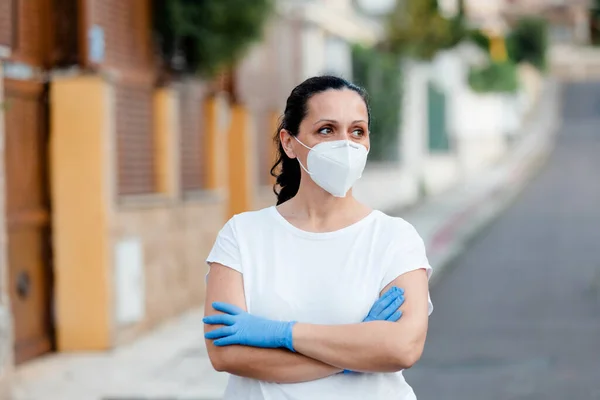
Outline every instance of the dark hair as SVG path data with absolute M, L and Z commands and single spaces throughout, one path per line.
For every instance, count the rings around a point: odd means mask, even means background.
M 284 150 L 280 139 L 279 132 L 284 129 L 294 136 L 298 136 L 300 124 L 307 114 L 307 102 L 314 95 L 331 89 L 336 90 L 349 89 L 359 94 L 364 101 L 367 108 L 370 124 L 370 111 L 367 93 L 364 89 L 342 78 L 333 76 L 319 76 L 307 79 L 293 89 L 287 100 L 285 109 L 274 137 L 274 141 L 277 148 L 277 158 L 270 172 L 272 176 L 277 179 L 273 189 L 277 197 L 277 205 L 284 203 L 295 196 L 299 188 L 301 177 L 300 165 L 297 160 L 289 158 Z

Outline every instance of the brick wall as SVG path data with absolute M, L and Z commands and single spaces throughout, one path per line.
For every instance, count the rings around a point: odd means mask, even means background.
M 32 66 L 48 68 L 53 65 L 64 66 L 70 66 L 78 63 L 78 47 L 79 41 L 77 0 L 0 0 L 0 46 L 5 46 L 11 49 L 10 60 L 28 64 Z
M 44 43 L 47 39 L 49 31 L 46 24 L 48 20 L 48 16 L 49 10 L 45 9 L 47 3 L 43 0 L 18 0 L 13 3 L 16 7 L 16 20 L 17 26 L 14 30 L 17 36 L 13 40 L 14 45 L 11 58 L 13 60 L 36 66 L 42 66 L 47 59 L 47 50 Z M 7 0 L 0 0 L 2 2 Z
M 128 342 L 162 322 L 191 308 L 202 306 L 204 299 L 204 276 L 207 270 L 204 260 L 213 244 L 217 233 L 225 222 L 227 203 L 222 193 L 203 191 L 192 193 L 180 193 L 177 188 L 194 190 L 202 181 L 201 171 L 202 151 L 207 149 L 199 143 L 204 140 L 200 132 L 206 119 L 202 117 L 206 88 L 199 82 L 182 82 L 187 92 L 176 85 L 168 94 L 180 107 L 176 109 L 166 102 L 155 103 L 155 114 L 148 116 L 156 129 L 159 172 L 168 177 L 164 183 L 166 187 L 175 186 L 174 190 L 164 196 L 136 197 L 108 203 L 108 243 L 115 249 L 122 240 L 135 239 L 141 246 L 142 255 L 141 260 L 144 303 L 144 314 L 141 321 L 129 322 L 119 320 L 120 292 L 117 286 L 113 311 L 115 318 L 113 331 L 116 345 Z M 116 285 L 127 282 L 118 280 L 120 264 L 115 261 L 113 265 Z M 177 135 L 178 128 L 189 132 Z
M 90 0 L 89 5 L 89 26 L 97 25 L 104 30 L 105 44 L 105 59 L 101 66 L 117 71 L 116 96 L 117 105 L 116 109 L 118 188 L 119 195 L 130 195 L 151 194 L 157 192 L 155 149 L 152 120 L 152 107 L 154 84 L 153 76 L 154 72 L 151 54 L 151 30 L 149 10 L 149 1 L 97 0 Z
M 156 157 L 152 118 L 153 106 L 153 88 L 150 84 L 130 83 L 123 82 L 116 86 L 116 125 L 117 145 L 118 193 L 122 195 L 130 195 L 154 193 L 156 189 Z
M 11 47 L 12 43 L 12 21 L 11 17 L 13 14 L 13 0 L 0 0 L 0 46 L 4 46 Z
M 199 307 L 204 303 L 206 265 L 204 261 L 214 242 L 217 232 L 223 227 L 226 203 L 218 199 L 213 200 L 197 200 L 178 203 L 177 208 L 170 205 L 162 205 L 122 209 L 115 213 L 111 228 L 111 239 L 113 244 L 123 238 L 139 238 L 143 247 L 144 278 L 145 284 L 145 316 L 142 322 L 131 325 L 115 327 L 116 345 L 128 342 L 161 323 L 190 309 Z
M 150 34 L 149 1 L 97 0 L 91 0 L 90 5 L 90 25 L 97 25 L 104 29 L 106 45 L 105 65 L 122 70 L 147 70 L 151 68 L 151 38 Z

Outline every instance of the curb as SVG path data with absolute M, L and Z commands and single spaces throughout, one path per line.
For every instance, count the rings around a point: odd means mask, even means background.
M 529 121 L 524 124 L 523 130 L 528 131 L 532 129 L 536 132 L 524 133 L 520 142 L 515 146 L 505 162 L 495 167 L 493 173 L 500 176 L 494 184 L 484 190 L 482 194 L 477 196 L 440 225 L 425 245 L 428 250 L 430 262 L 434 267 L 434 273 L 430 280 L 430 287 L 435 286 L 449 269 L 450 265 L 464 252 L 475 235 L 491 223 L 505 211 L 542 169 L 554 149 L 554 139 L 561 124 L 559 113 L 560 100 L 559 99 L 560 87 L 557 82 L 547 81 L 540 96 L 540 101 Z

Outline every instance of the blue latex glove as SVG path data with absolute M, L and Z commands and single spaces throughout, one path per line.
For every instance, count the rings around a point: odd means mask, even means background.
M 373 305 L 368 314 L 362 322 L 379 321 L 387 321 L 396 322 L 402 317 L 402 311 L 398 309 L 404 303 L 404 290 L 396 287 L 392 287 L 386 291 Z M 350 374 L 355 372 L 349 370 L 344 370 L 343 374 Z
M 263 318 L 252 315 L 236 306 L 230 304 L 219 302 L 212 303 L 213 309 L 225 313 L 203 317 L 203 323 L 211 325 L 225 325 L 225 326 L 206 333 L 204 338 L 214 340 L 214 346 L 242 345 L 263 348 L 286 348 L 291 351 L 295 351 L 293 347 L 292 333 L 292 329 L 295 322 L 276 321 Z
M 383 294 L 373 305 L 367 316 L 365 318 L 362 322 L 377 321 L 388 321 L 395 322 L 399 320 L 403 313 L 398 308 L 404 303 L 404 290 L 396 287 L 391 287 L 388 291 Z

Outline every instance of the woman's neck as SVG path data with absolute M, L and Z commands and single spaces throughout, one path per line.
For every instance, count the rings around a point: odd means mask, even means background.
M 320 230 L 322 229 L 327 230 L 337 229 L 355 222 L 363 218 L 370 213 L 370 209 L 357 201 L 352 195 L 351 191 L 343 198 L 335 197 L 325 191 L 316 185 L 301 185 L 298 192 L 295 197 L 279 207 L 281 214 L 287 219 L 305 228 Z

